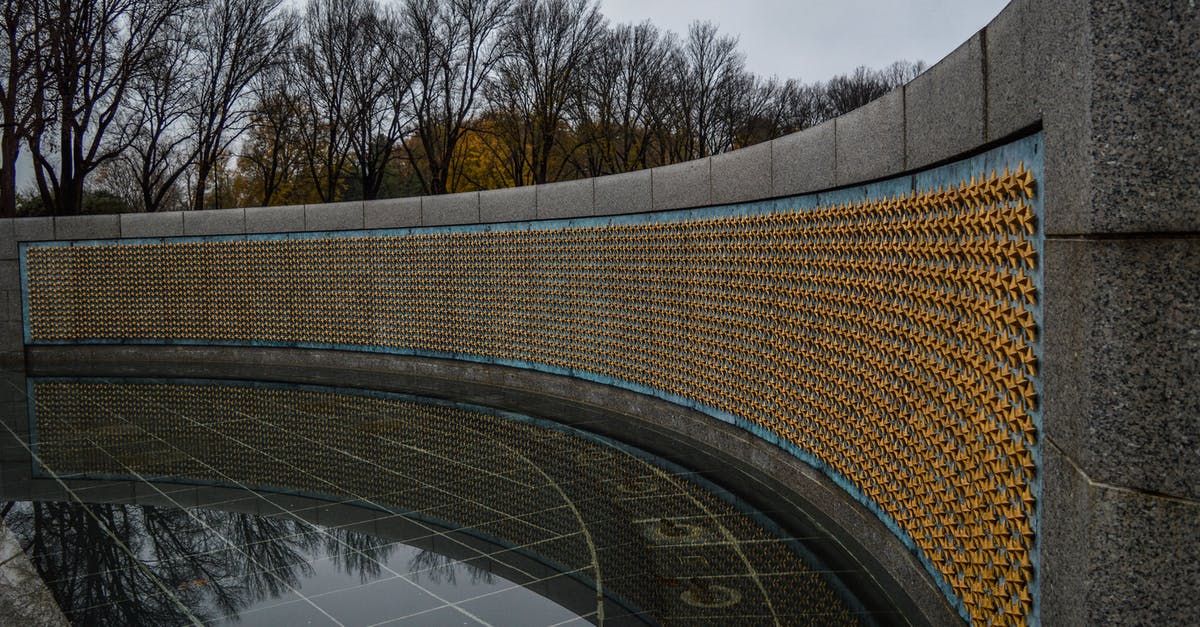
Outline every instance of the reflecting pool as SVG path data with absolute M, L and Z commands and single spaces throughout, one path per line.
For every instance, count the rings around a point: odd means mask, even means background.
M 613 440 L 553 422 L 448 401 L 352 389 L 240 381 L 160 379 L 30 378 L 25 387 L 27 417 L 11 417 L 6 428 L 0 490 L 0 623 L 109 624 L 557 625 L 562 624 L 873 624 L 902 620 L 872 587 L 870 574 L 836 559 L 837 540 L 816 529 L 785 529 L 726 489 L 689 470 Z

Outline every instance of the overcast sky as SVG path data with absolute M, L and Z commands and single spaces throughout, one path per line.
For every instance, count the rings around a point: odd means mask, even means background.
M 601 0 L 601 11 L 613 22 L 651 22 L 684 36 L 690 22 L 704 19 L 716 23 L 722 33 L 738 37 L 749 69 L 759 74 L 816 83 L 860 66 L 883 67 L 897 60 L 923 60 L 931 66 L 987 24 L 1009 0 Z
M 615 23 L 649 21 L 684 36 L 690 23 L 699 19 L 716 23 L 722 33 L 737 37 L 749 70 L 764 76 L 799 79 L 804 82 L 822 81 L 862 65 L 877 69 L 898 60 L 922 60 L 931 66 L 988 23 L 1007 4 L 1007 0 L 600 0 L 601 12 Z M 32 186 L 32 168 L 24 149 L 18 164 L 18 186 Z

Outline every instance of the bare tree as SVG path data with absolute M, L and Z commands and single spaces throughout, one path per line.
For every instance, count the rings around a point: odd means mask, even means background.
M 573 94 L 585 89 L 586 64 L 596 49 L 605 28 L 604 20 L 591 0 L 519 0 L 502 39 L 502 44 L 509 54 L 497 67 L 498 79 L 492 92 L 492 103 L 516 116 L 524 128 L 511 137 L 505 138 L 511 146 L 510 153 L 527 155 L 529 180 L 514 176 L 514 183 L 545 183 L 560 176 L 562 171 L 550 173 L 551 157 L 557 146 L 568 156 L 572 147 L 560 145 L 566 115 Z
M 122 113 L 132 81 L 145 71 L 147 56 L 154 47 L 160 30 L 184 8 L 184 0 L 62 0 L 37 2 L 34 27 L 38 52 L 35 56 L 36 71 L 45 79 L 44 91 L 36 101 L 37 123 L 25 132 L 33 159 L 36 181 L 44 204 L 62 214 L 75 214 L 81 210 L 85 178 L 99 166 L 121 154 L 135 136 Z
M 348 92 L 349 96 L 348 138 L 363 199 L 374 199 L 378 197 L 386 173 L 400 140 L 407 131 L 411 117 L 407 100 L 412 82 L 409 58 L 403 51 L 407 44 L 400 16 L 383 11 L 372 3 L 366 3 L 357 30 L 362 38 L 354 42 L 360 48 L 355 56 L 360 60 L 349 68 Z
M 371 0 L 310 0 L 306 5 L 301 38 L 294 50 L 298 78 L 303 85 L 307 119 L 302 121 L 306 167 L 323 202 L 330 202 L 336 199 L 352 158 L 351 149 L 351 128 L 356 114 L 353 93 L 355 86 L 355 66 L 362 62 L 361 55 L 371 45 L 364 37 L 375 28 L 376 6 Z
M 241 134 L 252 111 L 253 100 L 245 97 L 254 78 L 280 59 L 289 46 L 293 22 L 290 15 L 279 10 L 281 0 L 209 0 L 196 23 L 196 41 L 199 55 L 194 107 L 192 111 L 196 145 L 196 161 L 195 186 L 192 203 L 194 209 L 206 208 L 207 187 L 218 160 Z
M 885 80 L 893 89 L 902 86 L 915 78 L 927 69 L 927 64 L 923 61 L 912 62 L 905 60 L 901 60 L 893 63 L 880 71 Z
M 723 99 L 727 99 L 744 72 L 744 60 L 738 51 L 736 38 L 719 35 L 716 25 L 706 22 L 693 22 L 689 28 L 688 36 L 682 47 L 682 55 L 674 61 L 676 80 L 673 104 L 675 136 L 668 149 L 669 161 L 683 161 L 707 156 L 724 149 L 729 131 L 719 125 L 722 121 L 719 109 Z
M 781 134 L 781 120 L 778 114 L 778 101 L 782 87 L 776 78 L 764 80 L 755 74 L 743 71 L 732 77 L 728 86 L 719 92 L 715 110 L 714 141 L 711 146 L 714 152 L 721 152 L 765 141 Z
M 261 206 L 268 206 L 287 193 L 285 187 L 302 177 L 303 162 L 301 120 L 309 117 L 302 111 L 303 101 L 297 94 L 292 75 L 286 64 L 279 64 L 258 77 L 257 99 L 246 140 L 238 157 L 239 169 L 252 171 L 259 185 L 258 196 L 252 201 Z
M 403 145 L 426 194 L 445 194 L 457 146 L 469 129 L 469 123 L 478 112 L 477 100 L 504 54 L 498 36 L 508 19 L 511 0 L 404 0 L 403 19 L 411 44 L 408 58 L 413 77 L 411 107 L 415 130 L 413 140 Z
M 186 15 L 170 20 L 160 32 L 156 44 L 147 54 L 146 71 L 137 75 L 132 82 L 128 115 L 133 116 L 135 133 L 128 150 L 111 167 L 129 170 L 125 177 L 112 173 L 117 180 L 131 179 L 138 192 L 131 199 L 127 191 L 116 189 L 110 190 L 131 200 L 132 205 L 146 211 L 185 208 L 179 205 L 183 196 L 177 186 L 186 171 L 194 162 L 198 146 L 193 140 L 193 130 L 188 122 L 196 104 L 191 91 L 193 83 L 193 44 L 187 37 Z
M 832 117 L 829 103 L 820 84 L 804 84 L 794 79 L 790 79 L 782 85 L 776 99 L 776 114 L 779 118 L 778 135 L 799 131 L 816 125 Z
M 669 60 L 677 43 L 673 35 L 663 33 L 650 22 L 635 25 L 619 24 L 603 36 L 588 68 L 588 77 L 576 95 L 577 132 L 584 147 L 582 158 L 575 161 L 580 172 L 587 176 L 617 173 L 659 165 L 655 140 L 664 121 L 666 109 L 658 104 L 668 97 L 670 87 L 668 80 Z
M 34 18 L 34 0 L 8 0 L 0 11 L 0 27 L 4 40 L 0 50 L 3 74 L 0 78 L 0 183 L 0 217 L 10 217 L 16 214 L 16 163 L 19 156 L 21 139 L 35 111 L 31 101 L 41 93 L 40 76 L 35 75 Z
M 888 92 L 908 82 L 925 70 L 925 63 L 920 61 L 914 63 L 899 61 L 881 70 L 873 70 L 863 66 L 856 68 L 852 73 L 833 77 L 824 86 L 829 105 L 829 117 L 836 117 L 860 107 L 882 96 Z

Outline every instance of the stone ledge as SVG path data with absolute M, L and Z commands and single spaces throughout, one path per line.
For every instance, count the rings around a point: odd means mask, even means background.
M 59 216 L 54 218 L 54 238 L 61 240 L 79 240 L 121 238 L 120 218 L 119 214 L 101 215 Z
M 593 212 L 594 194 L 594 180 L 590 178 L 535 186 L 536 194 L 536 215 L 538 219 L 558 219 L 584 217 L 591 216 Z
M 976 34 L 945 58 L 903 87 L 905 110 L 905 168 L 921 168 L 945 159 L 947 155 L 963 154 L 984 143 L 984 88 L 982 34 Z
M 246 210 L 241 208 L 224 209 L 184 212 L 184 235 L 189 236 L 240 234 L 245 234 L 245 218 Z
M 149 238 L 179 236 L 184 234 L 184 223 L 183 212 L 164 212 L 162 213 L 143 213 L 121 214 L 120 219 L 120 235 L 124 238 Z

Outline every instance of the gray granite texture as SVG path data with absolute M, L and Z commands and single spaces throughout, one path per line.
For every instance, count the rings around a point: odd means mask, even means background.
M 536 186 L 536 214 L 538 219 L 548 219 L 586 217 L 592 215 L 592 210 L 594 199 L 594 184 L 592 178 L 540 185 Z
M 368 201 L 364 202 L 364 227 L 368 229 L 389 228 L 403 228 L 420 226 L 422 218 L 422 199 L 418 197 L 412 198 L 402 198 Z
M 1182 624 L 1187 618 L 1200 616 L 1200 579 L 1200 544 L 1197 540 L 1197 532 L 1200 528 L 1200 501 L 1176 499 L 1127 490 L 1095 487 L 1090 494 L 1089 521 L 1090 558 L 1087 570 L 1088 625 L 1151 625 Z
M 111 214 L 107 215 L 95 215 L 61 216 L 54 218 L 54 238 L 64 240 L 80 240 L 117 238 L 121 236 L 120 215 Z
M 984 142 L 984 109 L 983 36 L 981 32 L 970 39 L 904 87 L 905 111 L 905 168 L 924 167 L 945 159 L 949 155 L 965 154 Z
M 18 243 L 16 237 L 14 220 L 0 220 L 0 260 L 18 258 Z
M 905 122 L 904 89 L 897 89 L 866 105 L 848 113 L 836 119 L 836 184 L 842 185 L 879 178 L 900 172 L 905 169 Z
M 306 213 L 304 205 L 292 205 L 288 206 L 278 206 L 249 208 L 245 209 L 246 232 L 255 234 L 266 233 L 281 233 L 303 231 L 305 230 Z
M 353 230 L 362 229 L 364 224 L 363 201 L 349 201 L 345 202 L 304 205 L 305 231 L 322 231 Z
M 120 230 L 122 238 L 150 238 L 179 236 L 183 235 L 183 212 L 173 211 L 175 212 L 121 214 L 120 219 Z
M 1200 238 L 1050 239 L 1046 244 L 1045 343 L 1045 431 L 1094 481 L 1178 497 L 1200 499 L 1200 313 Z
M 652 200 L 654 211 L 695 207 L 710 205 L 711 158 L 697 160 L 655 168 L 651 170 L 652 182 Z
M 799 133 L 794 133 L 772 140 L 772 190 L 774 194 L 783 196 L 812 192 L 834 187 L 836 183 L 836 122 L 831 120 Z
M 20 279 L 20 271 L 19 262 L 15 260 L 4 260 L 0 262 L 0 289 L 7 290 L 19 290 L 21 286 Z
M 1092 167 L 1092 212 L 1079 217 L 1078 232 L 1200 231 L 1200 104 L 1200 4 L 1193 1 L 1140 2 L 1125 0 L 1091 0 L 1089 13 L 1091 60 L 1090 154 Z
M 14 235 L 18 241 L 34 241 L 53 240 L 55 236 L 54 233 L 54 219 L 50 217 L 27 217 L 23 218 L 17 218 L 12 220 L 14 231 Z
M 480 192 L 465 192 L 460 193 L 426 197 L 422 198 L 422 226 L 473 224 L 479 222 Z
M 1 304 L 3 307 L 3 312 L 0 317 L 5 320 L 22 320 L 24 315 L 22 297 L 19 287 L 16 289 L 7 289 L 1 292 L 3 300 Z
M 1044 484 L 1041 542 L 1042 563 L 1041 600 L 1043 625 L 1140 625 L 1185 624 L 1200 613 L 1200 596 L 1190 593 L 1200 589 L 1200 544 L 1196 540 L 1196 531 L 1200 526 L 1200 501 L 1119 488 L 1091 481 L 1050 441 L 1044 448 Z
M 237 234 L 243 234 L 245 230 L 245 209 L 224 209 L 201 211 L 190 211 L 184 212 L 184 234 L 190 236 Z
M 533 186 L 522 186 L 513 188 L 488 191 L 480 194 L 480 222 L 493 223 L 532 220 L 537 217 L 537 188 Z
M 652 196 L 652 175 L 648 169 L 632 172 L 595 178 L 594 201 L 594 214 L 599 215 L 608 215 L 638 213 L 651 211 L 653 207 Z
M 716 204 L 726 204 L 759 199 L 772 196 L 772 146 L 768 141 L 753 146 L 711 157 L 711 203 Z
M 1083 626 L 1087 615 L 1086 596 L 1088 589 L 1088 579 L 1086 575 L 1087 553 L 1090 540 L 1087 536 L 1090 482 L 1055 445 L 1043 442 L 1041 474 L 1042 478 L 1040 545 L 1041 567 L 1040 571 L 1041 615 L 1042 623 L 1046 625 Z

